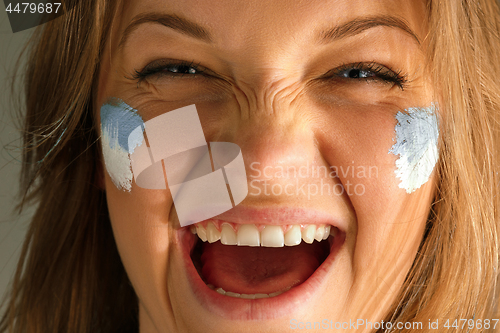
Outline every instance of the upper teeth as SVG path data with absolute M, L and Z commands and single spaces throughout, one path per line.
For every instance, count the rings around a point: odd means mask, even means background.
M 334 236 L 336 229 L 328 225 L 292 225 L 288 227 L 286 232 L 284 232 L 282 226 L 274 225 L 261 225 L 260 228 L 254 224 L 247 224 L 239 225 L 236 232 L 234 226 L 226 222 L 220 223 L 218 229 L 213 222 L 208 221 L 205 228 L 200 222 L 190 228 L 193 233 L 197 235 L 202 241 L 212 243 L 220 240 L 222 244 L 226 245 L 275 247 L 292 246 L 300 244 L 302 240 L 310 245 L 314 240 L 319 241 L 327 239 L 330 234 Z

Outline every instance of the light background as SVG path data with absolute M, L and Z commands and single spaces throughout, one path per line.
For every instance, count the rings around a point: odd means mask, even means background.
M 14 210 L 17 201 L 19 173 L 21 165 L 20 160 L 20 133 L 17 126 L 20 122 L 16 119 L 19 111 L 13 109 L 11 92 L 10 88 L 17 59 L 24 45 L 34 29 L 30 29 L 13 34 L 12 32 L 3 2 L 0 6 L 0 296 L 2 300 L 14 274 L 22 245 L 27 224 L 34 210 L 33 208 L 25 210 L 21 215 L 17 215 Z M 0 314 L 3 313 L 4 308 L 0 308 Z

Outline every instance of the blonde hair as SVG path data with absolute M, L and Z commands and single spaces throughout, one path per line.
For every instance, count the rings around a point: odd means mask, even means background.
M 7 303 L 7 310 L 0 323 L 0 332 L 112 332 L 137 331 L 137 300 L 121 263 L 111 231 L 104 193 L 97 186 L 99 156 L 96 144 L 98 138 L 94 128 L 92 104 L 100 58 L 116 7 L 113 0 L 78 1 L 69 13 L 40 27 L 34 37 L 26 74 L 26 117 L 24 137 L 25 147 L 22 182 L 25 192 L 21 205 L 30 200 L 37 200 L 39 206 L 28 231 Z M 437 192 L 420 249 L 398 298 L 388 313 L 385 321 L 400 322 L 422 322 L 425 328 L 429 320 L 440 319 L 440 329 L 446 319 L 491 319 L 498 318 L 499 241 L 498 236 L 500 198 L 498 170 L 500 142 L 500 63 L 496 52 L 500 52 L 500 13 L 496 0 L 428 1 L 429 34 L 426 39 L 430 69 L 440 98 L 439 103 L 442 117 L 441 154 L 437 172 Z M 464 332 L 494 331 L 480 328 L 476 325 L 471 331 L 467 326 L 456 331 Z
M 439 319 L 441 329 L 448 319 L 451 326 L 455 319 L 472 319 L 476 321 L 473 330 L 459 321 L 459 332 L 493 331 L 493 321 L 490 329 L 484 328 L 484 320 L 498 319 L 499 288 L 497 283 L 499 276 L 499 230 L 500 186 L 498 172 L 500 145 L 500 62 L 498 56 L 500 49 L 500 12 L 496 1 L 479 0 L 475 1 L 431 1 L 429 7 L 428 63 L 440 98 L 440 110 L 443 121 L 441 137 L 441 155 L 438 167 L 438 190 L 427 225 L 425 235 L 412 268 L 406 280 L 399 302 L 395 305 L 386 320 L 423 322 L 426 329 L 429 320 Z M 482 329 L 478 323 L 477 319 L 483 321 Z

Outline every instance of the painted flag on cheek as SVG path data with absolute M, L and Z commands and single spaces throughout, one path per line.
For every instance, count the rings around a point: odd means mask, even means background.
M 164 113 L 141 124 L 135 123 L 135 128 L 127 130 L 128 138 L 127 146 L 129 161 L 128 166 L 132 172 L 134 180 L 137 186 L 147 189 L 170 189 L 181 226 L 185 226 L 205 220 L 220 214 L 239 204 L 248 194 L 247 178 L 242 154 L 238 145 L 227 142 L 206 142 L 195 104 Z

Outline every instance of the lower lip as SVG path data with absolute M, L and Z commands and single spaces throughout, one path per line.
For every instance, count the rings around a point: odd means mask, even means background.
M 315 293 L 322 289 L 321 287 L 326 281 L 326 277 L 328 273 L 332 268 L 334 264 L 336 255 L 344 243 L 345 239 L 345 233 L 339 232 L 330 245 L 330 254 L 326 259 L 306 281 L 299 285 L 277 296 L 268 298 L 256 299 L 241 299 L 222 295 L 211 289 L 202 280 L 193 264 L 190 254 L 192 248 L 197 240 L 197 236 L 192 234 L 188 228 L 180 228 L 176 233 L 177 243 L 184 262 L 187 278 L 195 297 L 203 307 L 214 314 L 230 320 L 268 320 L 282 317 L 296 311 L 302 307 L 307 306 L 307 302 L 313 297 Z

